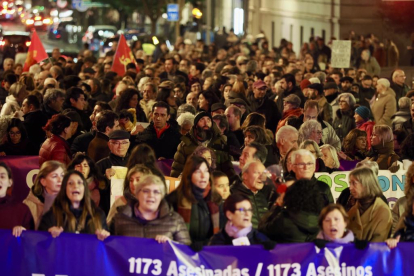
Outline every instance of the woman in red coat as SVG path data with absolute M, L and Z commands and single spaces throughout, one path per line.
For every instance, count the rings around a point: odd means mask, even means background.
M 71 156 L 69 145 L 66 140 L 70 139 L 73 133 L 72 132 L 73 124 L 70 118 L 66 116 L 61 114 L 57 114 L 52 117 L 48 122 L 44 128 L 47 133 L 51 133 L 51 135 L 43 144 L 40 150 L 39 155 L 39 165 L 41 166 L 44 162 L 49 160 L 53 160 L 61 162 L 67 166 L 71 160 L 70 156 Z

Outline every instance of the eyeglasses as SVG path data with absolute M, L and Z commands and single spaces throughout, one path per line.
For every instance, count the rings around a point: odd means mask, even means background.
M 127 142 L 109 142 L 112 144 L 116 146 L 124 146 L 130 143 L 129 141 Z
M 249 208 L 251 209 L 241 208 L 237 208 L 239 209 L 235 209 L 235 211 L 239 211 L 239 212 L 247 214 L 248 213 L 253 213 L 253 209 Z
M 11 136 L 16 136 L 21 135 L 21 132 L 20 131 L 14 132 L 10 131 L 9 134 Z
M 308 162 L 310 163 L 302 163 L 294 164 L 294 166 L 296 166 L 301 169 L 305 168 L 306 167 L 312 167 L 316 164 L 312 163 Z
M 316 120 L 317 118 L 317 116 L 314 116 L 306 115 L 306 119 L 309 120 Z
M 152 195 L 153 193 L 156 197 L 157 196 L 161 195 L 161 191 L 159 190 L 141 189 L 143 190 L 139 190 L 142 192 L 146 195 L 150 195 L 152 191 Z
M 319 130 L 315 131 L 317 130 L 313 130 L 312 132 L 317 134 L 318 135 L 322 135 L 322 131 Z

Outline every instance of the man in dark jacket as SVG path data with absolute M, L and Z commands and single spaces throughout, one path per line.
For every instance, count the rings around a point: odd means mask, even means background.
M 306 101 L 306 99 L 304 95 L 300 89 L 300 87 L 297 87 L 296 84 L 295 76 L 291 74 L 286 74 L 281 77 L 280 84 L 283 91 L 279 96 L 276 102 L 276 103 L 280 118 L 282 117 L 283 113 L 284 106 L 283 99 L 288 96 L 288 95 L 293 94 L 297 95 L 301 100 L 301 106 L 299 107 L 303 108 Z
M 92 125 L 92 123 L 90 119 L 88 114 L 84 111 L 86 102 L 86 96 L 84 91 L 80 88 L 76 87 L 73 87 L 68 90 L 67 91 L 67 95 L 65 107 L 76 111 L 80 116 L 85 130 L 87 130 L 91 129 Z
M 411 114 L 411 118 L 406 121 L 402 124 L 402 128 L 403 129 L 407 136 L 413 133 L 414 126 L 413 122 L 414 114 L 414 103 L 412 103 L 411 106 L 410 110 Z
M 254 161 L 249 163 L 243 168 L 242 177 L 242 181 L 237 181 L 230 189 L 232 194 L 239 193 L 248 196 L 252 204 L 252 226 L 256 229 L 260 220 L 263 215 L 267 212 L 274 202 L 276 194 L 270 185 L 265 185 L 266 179 L 263 179 L 265 167 L 260 161 Z
M 181 135 L 178 130 L 177 123 L 175 120 L 170 120 L 170 109 L 169 105 L 164 102 L 160 101 L 154 104 L 152 108 L 153 120 L 147 128 L 142 132 L 137 135 L 136 144 L 145 143 L 152 147 L 158 159 L 162 158 L 167 159 L 173 159 L 178 146 L 180 143 Z
M 215 151 L 216 157 L 217 169 L 225 173 L 231 181 L 236 177 L 235 173 L 229 154 L 225 136 L 221 135 L 220 131 L 213 121 L 210 113 L 202 111 L 195 115 L 194 124 L 189 133 L 184 136 L 182 136 L 181 141 L 174 156 L 174 161 L 172 165 L 171 176 L 173 177 L 177 177 L 181 174 L 188 156 L 191 155 L 198 146 L 205 146 Z
M 277 125 L 280 119 L 281 119 L 281 115 L 276 111 L 277 109 L 275 102 L 266 97 L 266 93 L 267 87 L 265 82 L 261 80 L 257 80 L 253 85 L 253 93 L 250 95 L 249 100 L 251 104 L 251 112 L 257 112 L 264 115 L 266 118 L 266 128 L 271 130 L 274 134 L 276 131 Z
M 178 66 L 176 61 L 172 56 L 167 58 L 166 58 L 164 66 L 165 71 L 159 75 L 159 78 L 162 80 L 174 80 L 174 77 L 177 76 L 182 76 L 185 80 L 186 85 L 189 81 L 188 75 L 178 70 L 177 67 Z
M 36 151 L 39 151 L 42 143 L 46 140 L 46 134 L 42 128 L 42 127 L 46 125 L 48 119 L 44 113 L 40 109 L 40 103 L 37 97 L 33 95 L 29 95 L 23 102 L 22 107 L 22 111 L 24 115 L 24 121 L 23 123 L 26 129 L 29 140 L 36 146 Z
M 46 116 L 47 116 L 49 120 L 54 115 L 61 113 L 66 94 L 63 90 L 52 88 L 48 89 L 47 89 L 45 94 L 43 97 L 43 105 L 42 110 Z
M 405 96 L 406 94 L 410 89 L 405 83 L 406 77 L 405 72 L 402 70 L 399 69 L 395 70 L 392 76 L 391 88 L 393 89 L 396 95 L 396 99 L 397 103 L 400 98 Z
M 118 115 L 112 111 L 104 111 L 100 113 L 96 126 L 97 130 L 95 138 L 90 142 L 88 148 L 87 153 L 90 158 L 96 162 L 108 156 L 110 152 L 110 147 L 108 143 L 110 138 L 109 139 L 109 135 L 114 131 L 120 129 L 118 119 Z

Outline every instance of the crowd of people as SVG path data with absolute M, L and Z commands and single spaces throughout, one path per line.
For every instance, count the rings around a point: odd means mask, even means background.
M 378 170 L 396 171 L 402 168 L 398 161 L 414 159 L 413 143 L 414 93 L 405 83 L 405 72 L 397 68 L 389 78 L 380 78 L 367 67 L 336 69 L 329 66 L 330 50 L 321 38 L 311 42 L 313 48 L 296 57 L 290 43 L 271 50 L 263 39 L 249 45 L 233 42 L 217 50 L 213 45 L 207 46 L 200 40 L 194 45 L 178 40 L 172 52 L 162 44 L 151 56 L 146 56 L 138 42 L 132 48 L 137 64 L 126 64 L 126 73 L 121 76 L 111 70 L 115 51 L 109 51 L 105 57 L 96 58 L 90 50 L 81 50 L 77 62 L 54 49 L 50 61 L 31 66 L 28 72 L 22 72 L 12 58 L 5 58 L 1 75 L 0 101 L 2 105 L 0 114 L 1 156 L 5 156 L 0 164 L 0 228 L 12 229 L 14 236 L 20 236 L 26 230 L 49 231 L 54 238 L 65 232 L 96 234 L 101 241 L 112 235 L 152 238 L 161 243 L 171 240 L 199 249 L 207 245 L 247 244 L 264 244 L 317 241 L 350 242 L 387 242 L 393 248 L 400 240 L 413 241 L 413 184 L 414 164 L 408 168 L 405 186 L 405 194 L 391 211 L 378 183 Z M 13 177 L 7 162 L 7 156 L 39 155 L 40 170 L 26 199 L 16 203 L 12 194 Z M 349 187 L 343 191 L 336 204 L 328 185 L 315 177 L 316 172 L 330 173 L 342 170 L 341 160 L 356 161 L 357 165 L 349 174 Z M 116 173 L 114 166 L 127 167 L 122 196 L 111 205 L 111 179 Z M 277 182 L 266 168 L 278 163 L 282 169 Z M 172 191 L 166 184 L 166 176 L 179 178 L 179 186 Z M 363 64 L 372 47 L 364 43 L 360 52 Z M 172 162 L 169 176 L 159 166 L 159 162 Z

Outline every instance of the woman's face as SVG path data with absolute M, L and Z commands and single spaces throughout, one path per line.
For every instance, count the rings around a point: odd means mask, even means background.
M 212 164 L 212 157 L 210 151 L 207 150 L 203 152 L 201 156 L 208 162 L 209 166 L 213 165 Z
M 251 133 L 250 132 L 246 132 L 244 142 L 245 142 L 245 146 L 247 146 L 252 142 L 254 142 L 256 137 Z
M 313 145 L 309 144 L 310 145 L 307 145 L 305 149 L 311 152 L 315 157 L 316 160 L 318 158 L 316 154 L 316 151 Z
M 324 234 L 332 240 L 341 238 L 344 236 L 345 230 L 347 225 L 342 214 L 341 213 L 338 209 L 334 209 L 334 210 L 327 214 L 323 221 L 323 230 Z
M 206 98 L 201 94 L 200 94 L 198 99 L 198 103 L 199 109 L 208 110 L 209 108 L 209 104 Z
M 132 194 L 135 195 L 135 185 L 137 185 L 140 180 L 140 179 L 143 175 L 143 173 L 141 172 L 137 172 L 132 175 L 131 176 L 129 180 L 129 187 Z
M 349 181 L 350 187 L 349 185 L 351 195 L 356 199 L 358 199 L 363 198 L 364 194 L 364 188 L 361 183 L 357 178 L 352 175 L 349 177 Z
M 159 185 L 155 184 L 151 184 L 143 187 L 138 191 L 137 197 L 139 204 L 139 210 L 142 212 L 148 213 L 153 213 L 158 211 L 160 203 L 162 199 L 162 194 Z
M 79 164 L 75 165 L 74 169 L 77 171 L 81 172 L 85 178 L 85 179 L 89 178 L 90 168 L 90 167 L 86 159 Z
M 223 95 L 225 100 L 228 100 L 229 98 L 229 94 L 231 91 L 231 86 L 226 86 L 224 89 Z
M 312 131 L 309 137 L 307 138 L 312 140 L 314 141 L 319 145 L 321 142 L 322 137 L 323 133 L 321 128 L 319 128 L 312 130 Z
M 339 109 L 343 111 L 346 111 L 350 109 L 350 106 L 346 100 L 346 98 L 345 97 L 341 97 L 339 100 Z
M 365 150 L 367 146 L 367 138 L 363 136 L 359 136 L 361 137 L 357 137 L 356 140 L 355 146 L 357 150 Z
M 12 127 L 9 132 L 10 139 L 12 144 L 16 144 L 20 142 L 21 138 L 21 133 L 18 127 Z
M 364 121 L 364 120 L 359 114 L 355 113 L 354 115 L 355 123 L 359 124 L 357 123 L 363 123 Z
M 247 227 L 251 226 L 252 212 L 252 206 L 250 202 L 246 200 L 239 202 L 235 205 L 235 210 L 233 214 L 229 211 L 225 212 L 227 217 L 234 227 L 236 227 L 239 229 L 243 229 Z
M 174 91 L 174 96 L 179 99 L 182 99 L 183 97 L 183 92 L 179 87 L 175 87 L 173 91 Z
M 379 135 L 374 131 L 376 130 L 374 130 L 371 137 L 371 145 L 374 146 L 379 145 L 381 143 L 381 139 Z
M 7 171 L 4 167 L 0 166 L 0 198 L 4 198 L 5 197 L 7 193 L 7 189 L 12 186 L 12 179 L 9 178 Z
M 80 203 L 82 200 L 84 196 L 84 190 L 85 188 L 83 180 L 80 176 L 76 174 L 72 174 L 69 178 L 67 183 L 66 190 L 66 194 L 68 198 L 72 204 L 72 207 L 76 209 L 79 208 Z
M 134 94 L 136 95 L 133 95 L 129 102 L 129 107 L 132 108 L 136 108 L 138 103 L 138 95 Z
M 331 151 L 327 148 L 322 148 L 321 150 L 322 156 L 323 157 L 321 157 L 327 167 L 332 168 L 334 167 L 335 162 L 331 154 Z
M 230 194 L 229 185 L 229 180 L 227 176 L 221 176 L 223 177 L 219 177 L 214 180 L 214 185 L 217 192 L 219 193 L 223 200 L 227 199 Z
M 56 195 L 60 190 L 62 182 L 64 175 L 64 171 L 62 167 L 60 167 L 55 170 L 49 173 L 46 177 L 41 179 L 40 182 L 48 194 L 52 195 Z
M 209 176 L 210 176 L 207 164 L 203 162 L 198 169 L 196 169 L 193 173 L 191 178 L 192 184 L 201 189 L 205 189 L 208 186 L 209 182 Z

